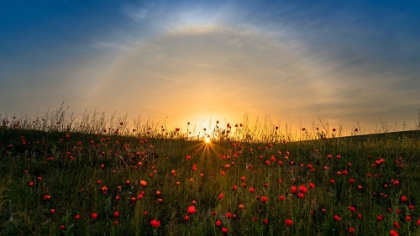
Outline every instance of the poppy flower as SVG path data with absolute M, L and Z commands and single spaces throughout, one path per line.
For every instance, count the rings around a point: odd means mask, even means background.
M 261 199 L 262 203 L 266 203 L 268 201 L 268 197 L 264 196 L 262 196 Z
M 292 186 L 291 189 L 291 193 L 294 194 L 298 191 L 297 190 L 296 186 Z
M 263 223 L 264 225 L 268 225 L 269 223 L 269 221 L 266 217 L 264 220 L 263 218 Z
M 285 196 L 281 195 L 280 197 L 279 195 L 279 200 L 282 201 L 286 200 L 285 199 Z
M 97 219 L 98 215 L 97 213 L 93 213 L 92 212 L 91 217 L 93 220 Z
M 355 229 L 352 227 L 351 226 L 348 230 L 348 231 L 350 234 L 354 234 L 355 233 Z
M 309 190 L 304 186 L 302 184 L 299 188 L 299 192 L 304 193 L 305 193 Z
M 221 200 L 223 199 L 224 195 L 223 193 L 220 193 L 218 199 Z
M 393 229 L 391 229 L 390 232 L 390 236 L 398 236 L 399 234 Z
M 334 220 L 337 221 L 341 221 L 341 219 L 339 215 L 334 215 Z
M 285 222 L 286 226 L 289 227 L 293 224 L 293 221 L 290 219 L 286 219 Z
M 145 180 L 140 180 L 140 185 L 144 187 L 148 184 L 147 183 Z
M 151 224 L 153 228 L 157 228 L 160 227 L 161 223 L 160 225 L 160 221 L 154 219 L 154 220 L 151 221 Z
M 223 223 L 219 220 L 218 219 L 215 223 L 217 227 L 220 227 L 222 224 Z
M 193 214 L 198 210 L 196 210 L 195 206 L 189 206 L 187 210 L 187 213 L 189 214 Z

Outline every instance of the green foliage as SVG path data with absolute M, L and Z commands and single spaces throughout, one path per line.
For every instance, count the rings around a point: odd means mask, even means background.
M 402 235 L 416 235 L 420 230 L 417 222 L 420 218 L 418 207 L 420 200 L 418 184 L 420 180 L 418 155 L 420 151 L 418 136 L 409 137 L 403 133 L 384 136 L 370 136 L 289 142 L 258 143 L 221 141 L 208 144 L 197 141 L 188 141 L 180 137 L 166 139 L 154 137 L 142 138 L 105 134 L 101 135 L 60 132 L 48 132 L 2 128 L 0 134 L 0 235 L 223 235 L 222 228 L 226 228 L 229 235 L 348 235 L 350 227 L 355 229 L 354 235 L 385 235 L 393 228 Z M 300 199 L 298 195 L 300 185 L 308 189 Z M 190 214 L 186 211 L 190 205 L 196 206 L 197 212 Z M 160 227 L 153 228 L 150 222 L 155 219 L 160 221 Z M 285 219 L 293 220 L 292 226 L 286 226 Z M 291 186 L 298 187 L 297 193 L 292 193 Z M 393 222 L 398 222 L 401 227 L 396 229 Z M 376 218 L 380 215 L 385 216 L 381 222 Z M 141 180 L 147 181 L 146 187 L 140 184 Z M 97 213 L 96 220 L 91 217 L 91 213 Z M 340 221 L 333 220 L 335 215 L 340 216 Z M 408 201 L 402 201 L 400 196 L 406 196 Z M 220 227 L 216 225 L 216 221 L 222 222 Z M 117 210 L 120 216 L 113 217 Z M 410 216 L 412 221 L 407 221 L 406 216 Z M 284 195 L 284 202 L 278 199 Z

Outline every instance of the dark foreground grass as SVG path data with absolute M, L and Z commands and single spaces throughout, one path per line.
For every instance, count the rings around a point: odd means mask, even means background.
M 420 235 L 420 175 L 419 169 L 420 140 L 418 135 L 405 135 L 401 133 L 385 136 L 373 136 L 361 138 L 333 139 L 299 142 L 279 143 L 254 143 L 216 142 L 209 144 L 181 139 L 138 138 L 117 136 L 35 131 L 12 129 L 0 129 L 0 235 L 248 235 L 392 235 L 393 230 L 400 235 Z

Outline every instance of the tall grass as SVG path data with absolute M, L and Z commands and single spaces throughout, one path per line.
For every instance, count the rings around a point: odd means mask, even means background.
M 86 114 L 80 119 L 66 118 L 66 109 L 62 108 L 38 118 L 2 116 L 3 125 L 0 129 L 0 227 L 0 235 L 264 235 L 387 235 L 394 229 L 401 235 L 420 235 L 420 229 L 418 172 L 420 147 L 419 132 L 338 138 L 340 130 L 326 132 L 322 126 L 304 129 L 293 135 L 288 127 L 275 126 L 269 118 L 251 123 L 246 115 L 242 123 L 219 127 L 217 121 L 205 130 L 200 126 L 200 135 L 188 133 L 192 127 L 178 130 L 148 121 L 135 123 L 137 127 L 131 128 L 126 116 L 107 119 L 103 113 Z M 201 139 L 207 134 L 214 142 L 206 144 Z M 186 212 L 193 205 L 197 211 L 190 213 Z

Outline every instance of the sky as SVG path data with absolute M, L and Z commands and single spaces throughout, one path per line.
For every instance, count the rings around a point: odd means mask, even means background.
M 415 128 L 420 104 L 420 1 L 217 1 L 107 1 L 103 0 L 63 1 L 2 0 L 0 4 L 0 110 L 1 114 L 34 116 L 59 107 L 63 101 L 76 116 L 82 116 L 82 112 L 104 112 L 110 116 L 114 113 L 163 123 L 170 127 L 185 127 L 188 122 L 199 125 L 214 121 L 241 123 L 245 114 L 251 121 L 269 119 L 275 124 L 298 128 L 309 127 L 320 118 L 334 127 L 341 125 L 348 132 L 357 127 L 365 133 L 376 132 L 384 122 L 392 129 Z

